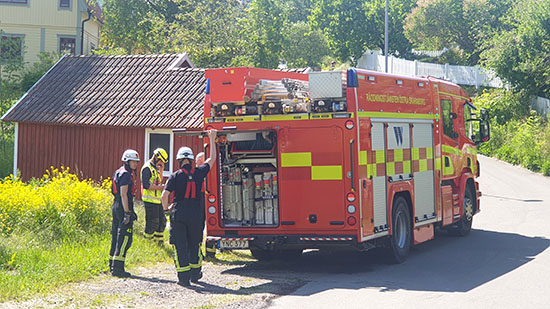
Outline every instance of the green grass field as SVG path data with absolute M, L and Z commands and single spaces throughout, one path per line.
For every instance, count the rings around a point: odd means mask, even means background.
M 0 260 L 2 264 L 0 271 L 0 302 L 15 299 L 24 299 L 37 294 L 46 293 L 65 283 L 85 280 L 108 271 L 108 259 L 110 243 L 110 235 L 107 230 L 104 234 L 93 234 L 75 241 L 67 240 L 55 244 L 39 243 L 30 235 L 22 235 L 0 238 Z M 133 267 L 161 261 L 172 262 L 172 246 L 167 245 L 159 246 L 142 237 L 144 214 L 142 208 L 137 207 L 137 211 L 140 218 L 135 227 L 134 241 L 128 252 L 126 265 L 130 272 Z

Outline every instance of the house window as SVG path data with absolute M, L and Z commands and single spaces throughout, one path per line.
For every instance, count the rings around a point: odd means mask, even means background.
M 0 3 L 5 3 L 22 4 L 27 4 L 28 2 L 28 0 L 0 0 Z
M 62 8 L 70 8 L 71 6 L 71 0 L 59 0 L 59 7 Z
M 76 46 L 75 42 L 75 38 L 70 38 L 60 37 L 59 42 L 59 52 L 62 53 L 68 53 L 74 55 L 75 55 L 75 48 Z
M 23 59 L 23 49 L 24 37 L 19 35 L 2 35 L 0 41 L 0 57 L 2 61 L 10 61 L 21 62 Z
M 146 132 L 146 146 L 145 157 L 143 161 L 149 160 L 153 155 L 153 151 L 157 148 L 163 148 L 168 152 L 169 156 L 169 162 L 165 164 L 165 167 L 163 175 L 164 177 L 168 177 L 172 173 L 173 159 L 173 153 L 172 132 L 169 130 L 149 130 L 149 128 Z

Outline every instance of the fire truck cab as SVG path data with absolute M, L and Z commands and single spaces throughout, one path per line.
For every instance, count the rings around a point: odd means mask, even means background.
M 475 109 L 465 91 L 455 84 L 440 79 L 401 76 L 358 69 L 302 73 L 242 67 L 206 70 L 207 90 L 205 102 L 205 129 L 218 129 L 218 139 L 211 144 L 217 148 L 219 158 L 207 178 L 206 217 L 207 241 L 222 249 L 250 249 L 254 257 L 262 259 L 300 255 L 304 249 L 346 246 L 364 250 L 376 247 L 385 247 L 391 259 L 398 263 L 405 261 L 411 246 L 433 239 L 435 228 L 444 228 L 458 235 L 467 235 L 471 228 L 473 215 L 480 211 L 479 198 L 481 194 L 476 179 L 480 171 L 476 155 L 476 145 L 489 139 L 488 113 Z

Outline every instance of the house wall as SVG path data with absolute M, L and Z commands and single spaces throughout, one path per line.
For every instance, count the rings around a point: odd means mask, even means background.
M 137 150 L 140 154 L 142 160 L 138 166 L 139 172 L 144 161 L 148 159 L 143 157 L 143 150 L 145 146 L 145 128 L 127 128 L 95 127 L 22 123 L 18 123 L 17 146 L 17 167 L 20 171 L 23 180 L 27 180 L 33 177 L 42 177 L 46 170 L 52 167 L 58 168 L 62 166 L 68 167 L 79 174 L 83 178 L 90 178 L 94 180 L 101 180 L 111 176 L 116 169 L 121 166 L 121 156 L 124 151 L 129 148 Z M 190 146 L 196 153 L 199 149 L 199 144 L 202 144 L 197 137 L 174 137 L 174 148 L 176 153 L 180 146 Z M 177 170 L 176 161 L 173 170 Z M 170 156 L 176 156 L 172 152 Z
M 84 25 L 84 35 L 83 54 L 90 55 L 92 50 L 92 43 L 96 49 L 99 47 L 100 41 L 100 35 L 101 25 L 96 21 L 92 18 L 91 20 L 87 21 Z M 87 19 L 88 15 L 86 12 L 81 12 L 81 19 L 83 20 Z M 81 48 L 78 45 L 77 49 Z
M 41 177 L 50 166 L 57 167 L 65 166 L 77 171 L 81 177 L 99 180 L 111 177 L 114 171 L 121 166 L 121 155 L 127 148 L 144 149 L 144 129 L 71 126 L 24 123 L 18 123 L 18 137 L 17 164 L 24 181 L 34 177 Z
M 59 0 L 28 0 L 28 4 L 18 4 L 4 3 L 0 1 L 0 29 L 7 34 L 24 36 L 24 49 L 23 62 L 30 64 L 34 63 L 39 60 L 38 55 L 41 52 L 59 52 L 59 37 L 62 36 L 76 38 L 76 46 L 75 50 L 76 54 L 80 53 L 80 33 L 81 20 L 87 18 L 86 7 L 78 0 L 71 0 L 71 7 L 67 9 L 65 8 L 59 8 Z M 84 53 L 89 55 L 90 49 L 90 43 L 94 43 L 97 48 L 99 45 L 99 33 L 100 25 L 96 20 L 91 20 L 85 23 L 84 48 Z

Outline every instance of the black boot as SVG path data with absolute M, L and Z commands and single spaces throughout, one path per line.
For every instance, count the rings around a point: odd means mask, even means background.
M 130 273 L 125 271 L 124 266 L 124 262 L 115 260 L 113 264 L 112 271 L 112 275 L 116 277 L 122 278 L 126 278 L 131 277 L 131 274 Z
M 182 272 L 178 273 L 178 280 L 177 284 L 184 287 L 189 287 L 190 285 L 189 271 L 185 271 L 187 272 Z
M 203 276 L 203 275 L 202 271 L 199 271 L 197 275 L 192 276 L 191 281 L 191 282 L 195 283 L 199 283 L 198 282 Z

